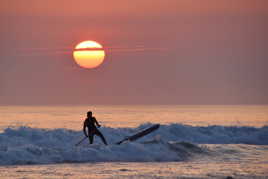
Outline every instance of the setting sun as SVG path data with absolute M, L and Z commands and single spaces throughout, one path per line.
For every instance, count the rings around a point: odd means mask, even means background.
M 84 68 L 93 68 L 97 67 L 103 62 L 105 55 L 105 53 L 103 47 L 98 43 L 94 41 L 83 41 L 76 46 L 74 52 L 73 51 L 73 56 L 75 60 L 78 65 Z

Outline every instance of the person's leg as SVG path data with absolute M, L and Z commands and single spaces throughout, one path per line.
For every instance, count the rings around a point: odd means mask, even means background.
M 105 145 L 108 145 L 104 137 L 100 131 L 96 131 L 96 136 L 97 134 L 100 138 L 101 137 L 102 140 Z
M 89 140 L 90 144 L 93 144 L 94 139 L 94 135 L 92 134 L 90 135 L 89 136 Z

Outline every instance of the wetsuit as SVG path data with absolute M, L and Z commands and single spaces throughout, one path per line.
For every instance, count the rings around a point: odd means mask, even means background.
M 94 139 L 94 135 L 98 135 L 102 140 L 105 145 L 107 145 L 107 143 L 104 137 L 101 132 L 97 129 L 96 124 L 99 128 L 100 126 L 95 117 L 89 117 L 85 119 L 83 129 L 85 136 L 87 136 L 89 139 L 90 144 L 92 144 Z M 86 127 L 88 128 L 88 132 L 87 134 Z

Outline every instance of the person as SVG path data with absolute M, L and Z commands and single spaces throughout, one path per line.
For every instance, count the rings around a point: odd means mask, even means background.
M 102 140 L 105 145 L 107 145 L 107 143 L 104 137 L 101 132 L 97 129 L 96 124 L 98 127 L 98 128 L 102 126 L 99 124 L 94 116 L 92 116 L 92 112 L 90 111 L 87 112 L 87 117 L 84 122 L 83 129 L 83 133 L 84 131 L 85 136 L 89 138 L 89 143 L 92 144 L 94 140 L 94 135 L 98 135 Z M 86 128 L 88 128 L 87 132 L 86 129 Z

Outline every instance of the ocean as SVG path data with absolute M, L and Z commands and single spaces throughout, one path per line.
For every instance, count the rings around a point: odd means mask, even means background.
M 229 176 L 235 178 L 268 178 L 268 106 L 260 105 L 185 105 L 107 105 L 85 106 L 0 106 L 0 178 L 126 178 L 225 178 Z M 102 126 L 100 130 L 108 142 L 108 146 L 103 145 L 99 137 L 95 135 L 95 141 L 94 145 L 89 145 L 87 139 L 78 146 L 74 146 L 83 138 L 82 126 L 87 110 L 91 110 L 98 121 Z M 148 135 L 136 141 L 123 143 L 122 145 L 114 144 L 121 140 L 153 125 L 160 124 L 160 128 Z

